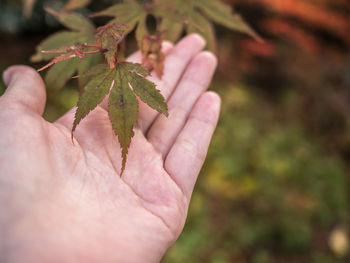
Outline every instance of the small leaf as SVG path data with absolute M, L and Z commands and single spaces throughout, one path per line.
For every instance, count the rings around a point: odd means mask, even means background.
M 60 62 L 73 58 L 78 57 L 83 58 L 85 55 L 100 52 L 100 49 L 90 50 L 91 46 L 86 44 L 76 44 L 71 46 L 65 47 L 61 47 L 57 49 L 53 50 L 45 50 L 41 51 L 42 53 L 47 54 L 60 54 L 55 57 L 46 65 L 39 69 L 38 71 L 41 71 L 59 62 Z
M 92 77 L 86 86 L 81 96 L 78 101 L 77 108 L 75 115 L 75 118 L 72 129 L 72 134 L 77 126 L 83 118 L 85 118 L 89 112 L 95 108 L 104 98 L 108 93 L 112 85 L 114 76 L 114 69 L 109 69 L 107 65 L 98 65 L 90 70 L 90 74 L 95 71 L 96 75 Z M 101 75 L 101 67 L 104 71 Z
M 165 57 L 161 49 L 161 48 L 166 32 L 161 32 L 157 31 L 155 35 L 148 35 L 144 36 L 140 49 L 143 56 L 142 61 L 142 65 L 146 67 L 148 71 L 154 70 L 160 79 L 162 77 L 164 69 L 164 63 Z
M 214 29 L 210 21 L 220 24 L 233 30 L 243 32 L 249 34 L 261 42 L 261 39 L 249 25 L 237 14 L 233 12 L 230 6 L 225 4 L 218 0 L 154 0 L 154 6 L 151 13 L 158 18 L 165 19 L 166 26 L 159 27 L 163 30 L 168 26 L 170 30 L 165 39 L 176 40 L 181 31 L 180 32 L 181 26 L 179 24 L 186 28 L 188 33 L 196 32 L 202 35 L 207 40 L 208 48 L 211 50 L 215 50 L 216 42 L 215 44 Z
M 159 31 L 164 31 L 166 32 L 166 36 L 165 39 L 171 41 L 171 42 L 175 42 L 180 38 L 182 33 L 184 30 L 184 28 L 183 23 L 175 22 L 165 18 L 163 18 L 161 22 L 159 27 Z
M 146 20 L 146 16 L 142 16 L 139 21 L 136 30 L 135 35 L 136 41 L 137 39 L 139 49 L 142 50 L 143 42 L 144 38 L 149 34 L 147 27 Z
M 113 129 L 115 133 L 118 137 L 119 142 L 122 149 L 122 162 L 121 175 L 125 169 L 128 150 L 131 140 L 134 135 L 133 128 L 137 121 L 138 113 L 138 101 L 129 86 L 127 79 L 124 75 L 125 73 L 117 66 L 115 77 L 115 84 L 111 91 L 109 99 L 109 108 L 108 106 L 109 117 L 112 124 Z
M 118 45 L 123 38 L 124 36 L 124 32 L 126 27 L 124 24 L 116 23 L 112 23 L 104 26 L 99 27 L 94 37 L 95 37 L 96 43 L 101 46 L 102 49 L 106 49 L 106 50 L 104 54 L 107 61 L 111 69 L 115 67 L 116 57 L 117 53 Z
M 62 47 L 66 48 L 72 46 L 74 46 L 78 43 L 91 44 L 95 44 L 94 37 L 93 39 L 95 29 L 91 22 L 87 19 L 80 15 L 75 13 L 61 13 L 54 11 L 50 11 L 57 19 L 67 27 L 75 31 L 62 31 L 52 35 L 43 41 L 37 46 L 36 53 L 31 58 L 31 62 L 36 62 L 53 59 L 58 54 L 52 53 L 42 53 L 46 50 L 56 51 Z M 67 64 L 56 66 L 48 71 L 46 78 L 53 85 L 55 90 L 63 87 L 67 80 L 69 79 L 68 76 L 72 76 L 77 69 L 78 64 L 74 63 L 70 64 L 68 61 Z M 93 60 L 83 60 L 90 64 L 85 66 L 86 69 L 94 65 L 95 61 Z M 63 73 L 64 69 L 64 65 L 67 65 L 67 72 Z M 55 62 L 59 62 L 56 60 L 51 63 L 47 66 L 53 65 Z M 60 61 L 64 60 L 67 57 L 62 57 Z M 56 84 L 54 80 L 59 80 Z M 74 64 L 76 68 L 72 68 Z M 81 70 L 78 74 L 82 74 Z
M 187 32 L 190 33 L 198 33 L 203 36 L 203 37 L 206 41 L 207 45 L 207 47 L 210 51 L 215 52 L 217 51 L 217 46 L 215 38 L 215 33 L 214 28 L 211 22 L 209 21 L 199 13 L 195 11 L 192 15 L 191 20 L 196 24 L 200 26 L 198 27 L 192 25 L 194 24 L 189 24 L 187 27 Z
M 262 40 L 251 27 L 237 14 L 232 12 L 232 10 L 230 6 L 221 2 L 217 0 L 213 1 L 214 0 L 194 0 L 194 5 L 199 9 L 209 18 L 215 22 L 233 30 L 239 31 L 250 35 L 259 40 Z

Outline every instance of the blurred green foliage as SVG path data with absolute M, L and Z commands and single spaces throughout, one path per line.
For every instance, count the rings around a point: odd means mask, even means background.
M 194 194 L 185 231 L 166 256 L 163 262 L 243 262 L 259 263 L 268 262 L 341 262 L 327 248 L 328 237 L 334 225 L 346 222 L 349 211 L 347 199 L 348 188 L 345 167 L 340 160 L 324 152 L 315 139 L 310 137 L 296 123 L 281 123 L 275 119 L 275 109 L 265 101 L 263 97 L 253 93 L 246 87 L 229 83 L 223 83 L 217 80 L 213 85 L 223 87 L 219 90 L 223 99 L 223 109 L 221 118 L 210 149 L 208 160 L 199 178 L 199 184 Z

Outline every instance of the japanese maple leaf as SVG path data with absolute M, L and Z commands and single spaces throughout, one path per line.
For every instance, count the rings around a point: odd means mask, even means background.
M 136 38 L 140 49 L 142 49 L 143 41 L 145 37 L 150 35 L 147 26 L 146 20 L 148 15 L 153 15 L 159 21 L 158 32 L 166 31 L 166 39 L 170 40 L 174 42 L 179 38 L 184 30 L 188 33 L 199 33 L 206 39 L 208 47 L 212 52 L 216 50 L 215 32 L 213 27 L 212 22 L 222 25 L 236 31 L 244 32 L 253 36 L 258 39 L 261 39 L 248 24 L 237 14 L 233 12 L 230 6 L 223 3 L 218 0 L 162 0 L 144 1 L 141 3 L 135 0 L 127 0 L 122 3 L 116 4 L 100 12 L 93 14 L 93 16 L 111 16 L 115 18 L 112 21 L 120 22 L 131 26 L 126 33 L 128 33 L 136 26 Z
M 63 47 L 75 46 L 78 43 L 95 44 L 94 36 L 95 32 L 95 28 L 90 20 L 77 13 L 57 12 L 51 9 L 47 9 L 48 12 L 58 19 L 58 21 L 70 30 L 61 31 L 52 35 L 40 43 L 37 47 L 37 51 L 31 58 L 31 62 L 37 62 L 45 60 L 51 60 L 58 55 L 54 53 L 41 52 L 46 50 L 47 51 L 56 50 Z M 73 76 L 77 70 L 79 75 L 80 75 L 89 68 L 100 60 L 101 55 L 97 53 L 83 58 L 82 60 L 72 57 L 72 59 L 64 61 L 66 57 L 63 57 L 57 60 L 63 61 L 53 65 L 46 74 L 45 79 L 46 85 L 54 90 L 62 88 L 69 79 Z
M 225 4 L 218 0 L 155 0 L 155 5 L 153 13 L 164 20 L 159 28 L 162 30 L 169 27 L 169 32 L 167 38 L 171 40 L 176 39 L 180 36 L 182 32 L 185 28 L 187 33 L 199 33 L 206 39 L 209 50 L 216 50 L 215 34 L 212 22 L 219 24 L 235 31 L 246 33 L 260 40 L 260 38 L 254 31 L 239 15 L 232 11 L 231 7 L 229 5 Z M 179 17 L 181 17 L 183 21 L 179 23 Z
M 138 112 L 138 102 L 137 97 L 159 112 L 167 116 L 168 112 L 164 98 L 156 88 L 155 84 L 144 78 L 149 75 L 147 69 L 138 64 L 127 62 L 123 62 L 112 68 L 105 64 L 100 64 L 94 67 L 82 75 L 82 81 L 86 84 L 84 91 L 79 99 L 72 129 L 72 134 L 82 119 L 87 116 L 89 112 L 95 108 L 109 93 L 108 114 L 114 131 L 117 136 L 122 149 L 122 174 L 125 169 L 128 150 L 134 133 L 132 128 L 136 125 Z

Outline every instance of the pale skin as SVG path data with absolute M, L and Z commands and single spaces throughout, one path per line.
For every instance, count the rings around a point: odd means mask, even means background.
M 211 137 L 217 124 L 220 108 L 220 99 L 216 93 L 206 91 L 209 85 L 217 63 L 215 56 L 203 50 L 205 43 L 198 35 L 190 35 L 183 39 L 175 46 L 165 42 L 163 46 L 166 56 L 164 78 L 151 77 L 167 101 L 169 108 L 169 118 L 164 117 L 140 102 L 138 124 L 129 151 L 125 172 L 120 177 L 121 163 L 121 153 L 117 138 L 113 133 L 104 102 L 88 115 L 78 126 L 72 143 L 70 130 L 73 122 L 75 108 L 51 124 L 42 118 L 46 100 L 44 83 L 35 70 L 25 66 L 13 66 L 4 72 L 3 76 L 7 89 L 0 101 L 0 262 L 125 262 L 130 263 L 159 262 L 167 250 L 176 240 L 183 229 L 192 192 L 198 175 L 206 156 Z M 136 53 L 128 59 L 135 62 L 140 61 L 140 54 Z

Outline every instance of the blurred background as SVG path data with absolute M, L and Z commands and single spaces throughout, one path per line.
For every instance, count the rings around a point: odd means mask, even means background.
M 222 96 L 223 103 L 222 114 L 209 153 L 208 159 L 202 171 L 190 206 L 189 215 L 183 234 L 163 259 L 163 263 L 198 262 L 222 263 L 227 262 L 250 263 L 327 263 L 350 262 L 349 250 L 350 212 L 350 46 L 350 2 L 346 0 L 227 0 L 266 41 L 262 44 L 248 37 L 217 26 L 219 66 L 211 88 Z M 62 7 L 64 0 L 37 0 L 33 7 L 32 15 L 25 18 L 33 1 L 0 0 L 0 72 L 12 64 L 26 64 L 38 68 L 39 64 L 30 64 L 29 59 L 35 50 L 35 46 L 49 34 L 61 28 L 54 19 L 44 13 L 43 6 Z M 53 121 L 75 104 L 77 99 L 76 83 L 72 81 L 63 89 L 49 98 L 45 114 L 46 120 Z M 95 1 L 80 12 L 87 14 L 92 10 L 100 10 L 117 0 Z M 1 79 L 0 94 L 6 89 Z

